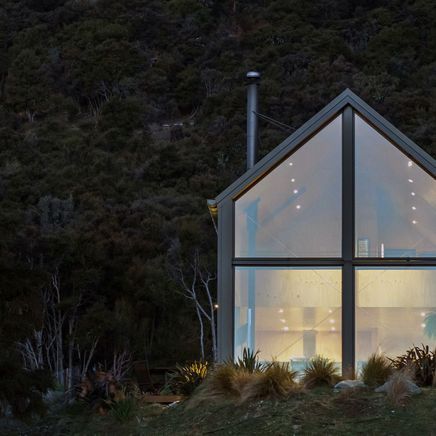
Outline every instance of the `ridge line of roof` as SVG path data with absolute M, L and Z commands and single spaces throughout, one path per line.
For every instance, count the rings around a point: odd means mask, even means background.
M 348 88 L 347 88 L 325 106 L 254 165 L 254 167 L 244 173 L 219 194 L 215 198 L 215 202 L 218 204 L 231 195 L 238 191 L 244 190 L 249 185 L 253 183 L 267 171 L 270 167 L 274 165 L 283 158 L 285 154 L 289 153 L 296 147 L 317 131 L 335 115 L 348 105 L 352 106 L 355 110 L 368 119 L 389 138 L 400 147 L 402 151 L 416 158 L 431 175 L 436 178 L 436 160 L 416 144 L 400 131 L 392 124 Z

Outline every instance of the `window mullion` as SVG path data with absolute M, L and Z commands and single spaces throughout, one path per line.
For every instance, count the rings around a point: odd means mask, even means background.
M 355 282 L 353 262 L 354 254 L 354 214 L 355 210 L 354 203 L 354 175 L 355 171 L 354 158 L 354 116 L 352 108 L 349 106 L 344 109 L 343 115 L 342 148 L 342 256 L 344 262 L 342 272 L 342 369 L 344 374 L 354 371 L 355 365 Z

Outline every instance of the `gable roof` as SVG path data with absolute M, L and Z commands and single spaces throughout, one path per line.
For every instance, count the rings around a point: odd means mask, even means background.
M 436 178 L 436 160 L 402 133 L 389 122 L 349 89 L 347 89 L 338 96 L 292 134 L 259 161 L 252 168 L 247 171 L 215 198 L 217 204 L 229 197 L 234 198 L 254 183 L 272 168 L 278 164 L 303 143 L 316 133 L 319 129 L 347 106 L 350 106 L 379 130 L 385 137 L 398 146 L 398 148 L 416 162 L 432 176 Z

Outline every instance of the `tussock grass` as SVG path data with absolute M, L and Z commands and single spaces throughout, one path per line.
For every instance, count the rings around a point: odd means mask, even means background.
M 413 368 L 407 367 L 393 372 L 389 379 L 389 383 L 387 387 L 387 398 L 393 405 L 397 407 L 404 406 L 411 396 L 410 389 L 410 383 L 413 383 Z
M 362 373 L 361 377 L 363 382 L 369 387 L 373 387 L 381 385 L 386 382 L 393 371 L 393 367 L 386 357 L 382 354 L 378 354 L 374 353 L 368 359 L 368 360 L 362 369 Z
M 304 371 L 303 379 L 302 380 L 305 387 L 310 389 L 319 386 L 332 386 L 336 384 L 341 378 L 338 371 L 334 363 L 327 358 L 320 356 L 314 356 L 310 361 L 308 365 Z
M 261 372 L 251 374 L 250 378 L 246 380 L 240 395 L 240 402 L 242 403 L 255 400 L 266 399 L 283 399 L 290 395 L 290 394 L 301 390 L 295 382 L 296 372 L 289 370 L 289 367 L 287 363 L 272 362 Z
M 243 403 L 255 400 L 266 399 L 275 399 L 284 398 L 294 392 L 300 392 L 301 388 L 295 383 L 296 372 L 289 370 L 288 364 L 284 363 L 274 362 L 263 365 L 261 369 L 256 370 L 252 372 L 244 367 L 229 362 L 216 366 L 209 374 L 204 382 L 197 390 L 194 396 L 187 402 L 187 409 L 192 408 L 205 401 L 215 400 L 225 398 L 229 398 L 239 403 Z

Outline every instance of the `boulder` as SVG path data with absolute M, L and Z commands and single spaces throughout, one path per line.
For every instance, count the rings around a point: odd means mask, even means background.
M 406 383 L 408 392 L 412 395 L 416 395 L 421 393 L 423 391 L 416 384 L 409 380 L 406 380 L 405 383 Z M 374 390 L 376 393 L 380 393 L 387 392 L 392 382 L 393 381 L 389 380 L 382 385 L 378 387 Z
M 334 386 L 334 389 L 338 389 L 340 390 L 354 388 L 363 388 L 367 386 L 360 380 L 344 380 L 342 381 L 341 381 Z

